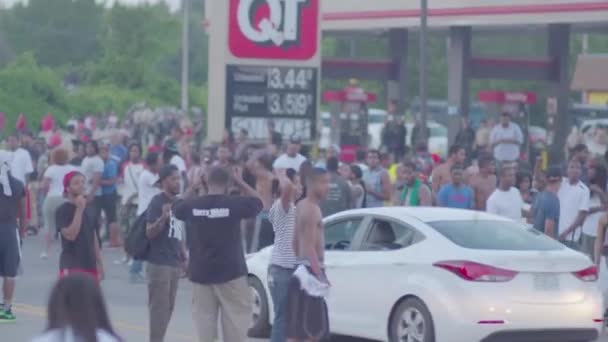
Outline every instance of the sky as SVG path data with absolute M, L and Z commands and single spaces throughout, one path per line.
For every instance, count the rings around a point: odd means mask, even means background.
M 110 4 L 114 2 L 120 2 L 126 4 L 133 4 L 146 3 L 146 2 L 150 3 L 154 3 L 162 1 L 169 3 L 172 9 L 176 9 L 180 7 L 181 0 L 106 0 L 104 1 Z M 0 4 L 7 6 L 11 6 L 16 3 L 22 3 L 28 0 L 0 0 Z M 99 3 L 105 0 L 98 0 Z

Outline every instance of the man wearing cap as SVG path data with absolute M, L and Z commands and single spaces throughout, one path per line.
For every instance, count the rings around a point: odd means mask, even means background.
M 299 170 L 301 165 L 307 159 L 299 153 L 301 146 L 301 139 L 297 136 L 292 136 L 286 150 L 286 153 L 283 154 L 276 159 L 273 165 L 275 170 L 285 170 L 290 169 Z
M 160 169 L 157 183 L 160 187 L 162 192 L 154 197 L 150 203 L 147 212 L 147 221 L 146 234 L 149 240 L 150 246 L 146 259 L 147 265 L 149 320 L 149 342 L 163 342 L 174 309 L 179 279 L 182 273 L 182 266 L 187 260 L 183 243 L 184 233 L 183 222 L 176 220 L 171 209 L 180 192 L 180 172 L 176 166 L 170 164 L 164 166 Z
M 22 237 L 26 229 L 26 222 L 25 218 L 26 200 L 24 184 L 11 175 L 10 170 L 10 165 L 11 155 L 8 151 L 0 150 L 0 275 L 3 279 L 3 300 L 0 306 L 0 322 L 10 322 L 16 319 L 11 307 L 15 286 L 15 278 L 17 275 L 20 262 L 20 245 L 19 234 L 17 228 L 19 226 Z
M 518 124 L 512 122 L 510 112 L 504 111 L 501 117 L 501 123 L 493 128 L 490 135 L 490 143 L 493 149 L 495 159 L 500 162 L 510 162 L 517 161 L 520 156 L 520 148 L 524 141 L 523 134 Z
M 558 167 L 552 167 L 547 170 L 546 177 L 546 185 L 543 191 L 538 194 L 534 202 L 532 210 L 533 216 L 533 224 L 534 228 L 545 233 L 548 237 L 557 238 L 558 234 L 558 229 L 560 214 L 560 202 L 558 196 L 562 181 L 561 169 Z
M 56 229 L 61 234 L 62 250 L 60 258 L 60 278 L 73 273 L 82 273 L 87 274 L 99 280 L 103 279 L 104 271 L 95 229 L 97 220 L 97 213 L 94 207 L 88 204 L 85 196 L 86 182 L 84 175 L 77 171 L 73 171 L 66 174 L 63 180 L 64 191 L 67 201 L 58 208 L 55 215 Z

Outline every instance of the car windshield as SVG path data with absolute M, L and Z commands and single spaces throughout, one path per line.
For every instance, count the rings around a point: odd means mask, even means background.
M 441 234 L 454 243 L 462 247 L 471 249 L 492 250 L 538 251 L 560 250 L 565 246 L 554 240 L 549 238 L 535 229 L 526 227 L 519 223 L 508 221 L 476 220 L 464 220 L 462 221 L 443 221 L 429 222 L 428 224 Z

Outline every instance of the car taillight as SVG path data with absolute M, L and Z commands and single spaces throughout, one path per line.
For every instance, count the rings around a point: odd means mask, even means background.
M 442 261 L 434 264 L 434 266 L 447 270 L 468 281 L 485 282 L 506 282 L 512 280 L 517 274 L 517 272 L 469 261 Z
M 572 272 L 573 275 L 579 279 L 586 282 L 590 282 L 597 281 L 598 279 L 598 271 L 596 266 L 592 266 L 585 269 L 576 272 Z

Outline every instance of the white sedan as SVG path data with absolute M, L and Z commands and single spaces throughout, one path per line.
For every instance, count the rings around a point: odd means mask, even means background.
M 598 273 L 587 257 L 521 224 L 486 213 L 440 208 L 395 208 L 348 210 L 325 219 L 325 265 L 332 287 L 328 302 L 331 333 L 385 341 L 425 342 L 520 341 L 594 341 L 603 327 L 603 298 L 597 284 Z M 260 336 L 268 333 L 273 315 L 267 284 L 267 271 L 272 246 L 248 257 L 249 282 L 255 302 L 251 336 Z

